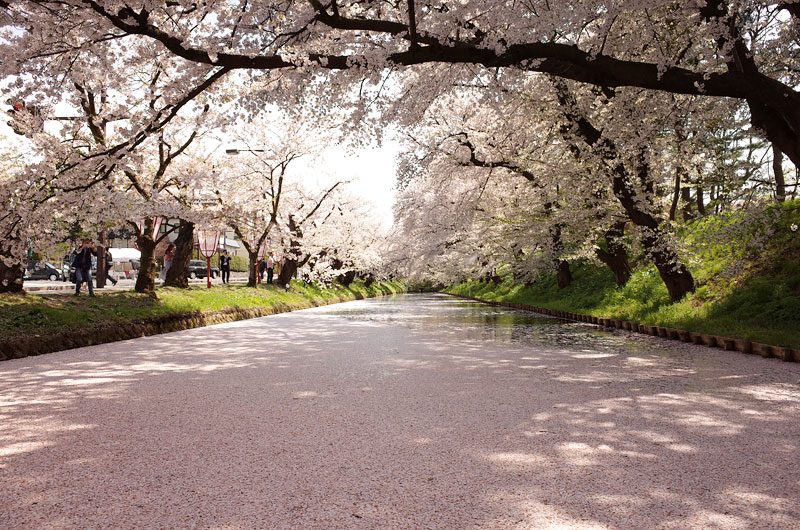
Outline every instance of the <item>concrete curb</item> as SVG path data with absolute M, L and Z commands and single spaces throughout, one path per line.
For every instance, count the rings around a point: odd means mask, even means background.
M 777 358 L 787 362 L 800 362 L 800 350 L 779 346 L 758 343 L 745 339 L 697 333 L 680 329 L 655 326 L 616 319 L 605 318 L 523 304 L 508 302 L 488 301 L 473 297 L 444 293 L 454 297 L 478 302 L 493 306 L 504 307 L 535 312 L 564 320 L 588 323 L 600 327 L 624 330 L 664 338 L 724 349 L 728 351 L 736 351 L 747 354 L 756 354 L 766 358 Z
M 74 291 L 75 287 L 73 283 L 68 283 L 62 286 L 24 286 L 23 289 L 26 292 L 53 291 Z M 86 291 L 85 287 L 83 290 Z

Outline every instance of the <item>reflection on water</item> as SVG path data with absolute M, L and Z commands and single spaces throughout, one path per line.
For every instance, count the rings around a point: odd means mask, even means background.
M 587 384 L 593 386 L 623 383 L 647 384 L 651 390 L 666 390 L 672 382 L 677 381 L 681 389 L 716 394 L 718 387 L 717 376 L 730 370 L 731 355 L 715 355 L 716 350 L 618 330 L 606 330 L 590 324 L 567 321 L 527 311 L 493 306 L 440 294 L 409 294 L 367 300 L 319 309 L 325 314 L 354 321 L 378 323 L 418 330 L 427 335 L 433 335 L 437 345 L 444 345 L 441 357 L 427 358 L 426 363 L 435 363 L 444 359 L 462 363 L 470 369 L 480 367 L 506 371 L 510 374 L 525 378 L 537 373 L 546 374 L 554 382 Z
M 354 306 L 349 304 L 344 308 L 331 309 L 328 313 L 347 319 L 388 323 L 449 335 L 457 336 L 461 340 L 488 341 L 511 344 L 559 346 L 575 350 L 613 351 L 625 346 L 630 346 L 627 334 L 602 331 L 591 325 L 566 321 L 532 312 L 492 306 L 439 294 L 412 294 L 393 296 L 370 300 Z M 635 355 L 644 355 L 645 349 L 633 347 L 628 353 Z M 650 345 L 646 350 L 647 356 L 658 355 Z

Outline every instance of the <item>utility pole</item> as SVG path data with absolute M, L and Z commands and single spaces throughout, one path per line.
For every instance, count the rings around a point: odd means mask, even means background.
M 97 250 L 98 254 L 97 259 L 98 266 L 97 267 L 97 271 L 96 284 L 97 288 L 105 288 L 108 266 L 105 258 L 106 254 L 107 236 L 107 232 L 104 227 L 99 233 L 98 237 L 99 243 Z

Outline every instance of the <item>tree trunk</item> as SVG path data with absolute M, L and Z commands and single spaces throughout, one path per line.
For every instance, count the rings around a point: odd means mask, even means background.
M 783 154 L 787 155 L 796 166 L 800 166 L 800 135 L 792 128 L 797 126 L 797 122 L 792 123 L 791 119 L 772 108 L 759 100 L 747 98 L 751 116 L 751 123 L 756 130 L 764 131 L 768 140 L 777 145 Z M 767 82 L 773 81 L 767 78 Z
M 681 177 L 680 172 L 676 172 L 675 179 L 672 202 L 670 207 L 669 214 L 669 221 L 675 221 L 678 203 L 679 203 L 681 186 Z
M 356 270 L 351 270 L 344 273 L 340 274 L 336 276 L 336 281 L 342 285 L 347 287 L 354 281 L 357 275 Z M 342 261 L 337 258 L 333 258 L 331 261 L 331 265 L 332 269 L 337 270 L 343 269 L 345 265 L 343 261 Z
M 625 245 L 620 240 L 624 233 L 625 222 L 618 222 L 604 234 L 603 238 L 606 244 L 607 250 L 599 247 L 596 250 L 597 257 L 611 270 L 614 275 L 617 286 L 622 287 L 629 281 L 632 274 Z
M 16 230 L 4 233 L 5 238 L 0 239 L 0 293 L 24 293 L 23 284 L 23 277 L 26 264 L 25 260 L 26 256 L 15 255 L 14 248 L 22 241 L 15 236 Z M 16 265 L 6 265 L 4 258 L 15 259 L 20 257 L 23 261 Z M 21 219 L 12 212 L 15 226 Z
M 571 284 L 572 278 L 570 269 L 569 262 L 565 260 L 557 260 L 557 284 L 559 290 L 563 289 L 567 287 Z
M 189 261 L 191 260 L 194 243 L 194 223 L 183 220 L 180 220 L 178 235 L 175 241 L 175 253 L 172 264 L 167 273 L 164 285 L 173 287 L 184 288 L 189 288 L 188 277 L 188 271 Z
M 660 275 L 666 286 L 672 301 L 678 301 L 694 289 L 693 277 L 686 267 L 681 263 L 675 250 L 667 243 L 667 234 L 660 226 L 660 221 L 651 214 L 640 207 L 635 190 L 631 187 L 626 170 L 622 164 L 618 164 L 614 169 L 613 180 L 613 191 L 628 215 L 629 219 L 643 230 L 642 244 L 646 253 L 658 270 Z M 649 169 L 645 166 L 641 166 L 639 171 L 644 172 Z
M 699 216 L 704 216 L 706 215 L 704 195 L 704 190 L 702 186 L 696 186 L 696 202 Z
M 631 269 L 627 257 L 627 253 L 622 247 L 621 251 L 611 252 L 598 248 L 595 255 L 611 270 L 614 275 L 616 285 L 620 287 L 624 286 L 630 279 L 631 275 Z
M 283 285 L 288 286 L 290 282 L 294 277 L 299 267 L 298 261 L 287 257 L 284 262 L 281 268 L 279 276 L 277 281 L 279 285 Z
M 785 182 L 785 178 L 782 165 L 783 158 L 783 154 L 779 148 L 774 144 L 772 145 L 773 157 L 773 169 L 775 180 L 775 186 L 776 198 L 779 203 L 785 202 L 786 198 Z
M 247 287 L 256 287 L 258 278 L 258 246 L 256 246 L 254 251 L 248 250 L 248 280 Z
M 694 290 L 694 283 L 692 275 L 680 261 L 674 250 L 670 247 L 663 244 L 664 232 L 656 231 L 646 231 L 642 239 L 645 251 L 656 267 L 668 291 L 671 301 L 680 301 L 685 295 Z
M 677 210 L 681 193 L 681 188 L 682 182 L 687 180 L 688 175 L 684 165 L 685 156 L 683 147 L 687 139 L 686 133 L 683 127 L 683 121 L 679 118 L 675 123 L 675 130 L 674 135 L 676 143 L 676 150 L 677 158 L 676 163 L 674 184 L 672 201 L 669 212 L 669 222 L 675 222 Z
M 288 287 L 291 281 L 295 276 L 299 268 L 309 260 L 308 256 L 301 262 L 293 256 L 300 256 L 300 239 L 302 236 L 302 228 L 297 224 L 293 215 L 289 215 L 288 222 L 289 233 L 295 238 L 289 240 L 289 252 L 287 252 L 278 277 L 278 284 Z
M 559 291 L 569 286 L 572 280 L 569 262 L 560 258 L 564 247 L 561 235 L 561 225 L 557 223 L 550 227 L 551 240 L 555 266 L 557 273 L 557 283 Z M 545 211 L 549 216 L 554 206 L 551 202 L 545 205 Z
M 644 208 L 642 204 L 651 205 L 652 197 L 645 195 L 643 202 L 632 185 L 633 177 L 618 158 L 616 146 L 609 138 L 605 137 L 583 116 L 576 113 L 573 109 L 578 108 L 565 83 L 555 82 L 557 93 L 565 118 L 578 125 L 564 131 L 572 131 L 588 145 L 592 147 L 613 165 L 611 171 L 613 192 L 633 224 L 645 231 L 642 240 L 647 254 L 657 268 L 667 288 L 672 301 L 678 301 L 695 288 L 691 274 L 679 260 L 676 252 L 666 242 L 666 233 L 660 226 L 660 221 Z M 646 194 L 652 187 L 649 177 L 649 169 L 642 156 L 640 157 L 638 171 L 639 182 L 646 183 L 643 187 Z
M 693 203 L 691 199 L 690 191 L 690 187 L 682 187 L 681 192 L 681 198 L 683 202 L 682 214 L 684 222 L 687 222 L 692 220 L 696 217 L 692 210 Z
M 356 278 L 357 274 L 355 270 L 351 270 L 337 277 L 337 281 L 341 284 L 345 286 L 351 285 Z
M 152 237 L 153 225 L 153 219 L 149 218 L 145 220 L 143 234 L 137 235 L 137 246 L 141 253 L 140 262 L 140 266 L 135 286 L 135 292 L 155 294 L 155 288 L 156 269 L 155 252 L 155 242 Z

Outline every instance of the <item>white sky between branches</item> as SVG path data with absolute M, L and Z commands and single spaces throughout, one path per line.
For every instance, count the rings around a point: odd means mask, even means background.
M 298 165 L 305 167 L 300 171 L 310 179 L 314 179 L 316 184 L 324 184 L 331 179 L 349 181 L 348 187 L 352 194 L 362 198 L 365 204 L 369 205 L 374 217 L 378 219 L 384 229 L 388 229 L 392 223 L 392 209 L 395 199 L 396 167 L 396 156 L 400 149 L 399 144 L 387 138 L 382 146 L 352 149 L 332 145 L 308 163 L 298 161 Z M 13 132 L 7 123 L 10 118 L 7 114 L 0 113 L 0 139 L 5 149 L 27 149 L 25 140 Z M 235 145 L 218 144 L 220 150 L 240 147 Z
M 383 227 L 387 229 L 392 225 L 392 208 L 395 198 L 396 168 L 396 157 L 401 146 L 387 139 L 381 147 L 363 148 L 350 153 L 339 147 L 330 147 L 316 160 L 314 165 L 324 164 L 328 171 L 345 180 L 352 180 L 348 187 L 352 193 L 363 198 L 366 203 L 372 205 L 375 217 L 379 219 Z

